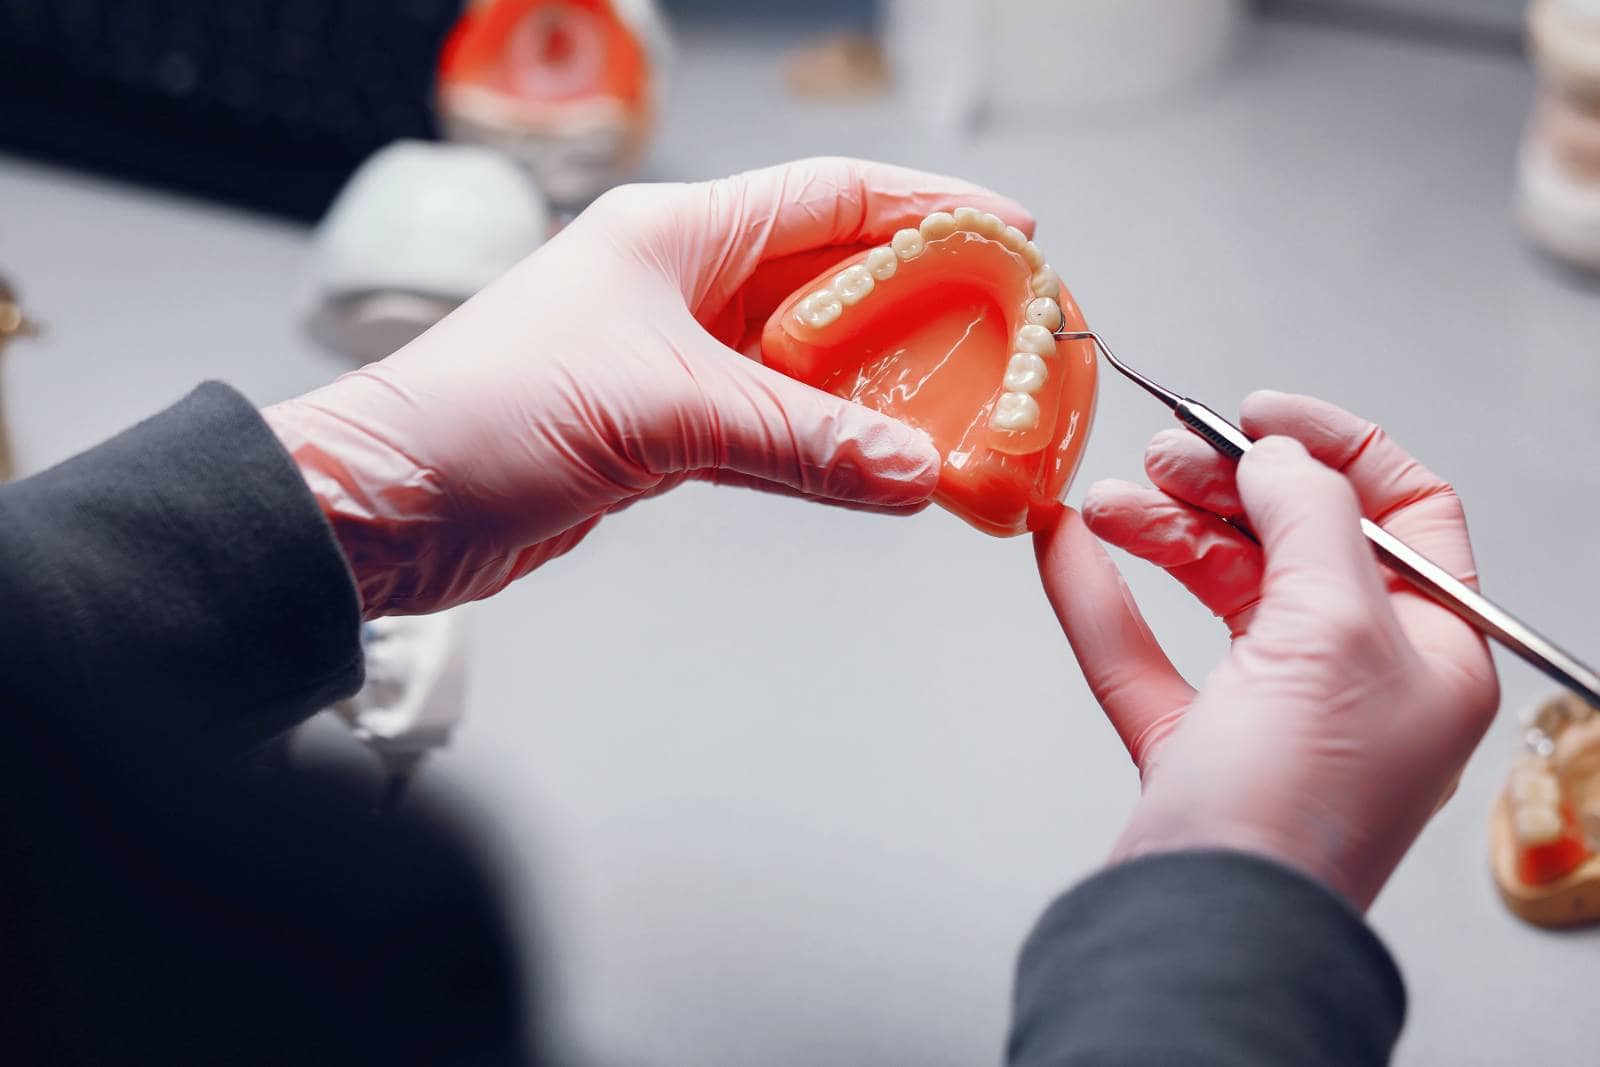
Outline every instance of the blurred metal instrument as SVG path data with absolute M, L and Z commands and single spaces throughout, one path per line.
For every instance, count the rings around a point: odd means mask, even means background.
M 1600 674 L 1370 520 L 1362 517 L 1361 528 L 1380 560 L 1417 590 L 1494 640 L 1595 707 L 1600 708 Z M 1055 335 L 1062 340 L 1091 340 L 1110 366 L 1148 392 L 1174 413 L 1180 424 L 1204 440 L 1219 453 L 1235 461 L 1253 446 L 1251 437 L 1206 405 L 1171 392 L 1121 361 L 1098 335 L 1091 331 L 1065 331 Z
M 37 336 L 38 327 L 23 315 L 15 290 L 0 276 L 0 356 L 3 356 L 10 340 L 16 337 Z M 0 482 L 7 481 L 14 475 L 14 469 L 9 434 L 3 407 L 3 387 L 0 387 Z

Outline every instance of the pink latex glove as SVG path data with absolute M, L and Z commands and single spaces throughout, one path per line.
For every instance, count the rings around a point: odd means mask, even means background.
M 1260 391 L 1243 404 L 1242 425 L 1261 440 L 1235 468 L 1181 429 L 1163 432 L 1151 443 L 1145 465 L 1157 489 L 1110 481 L 1090 488 L 1081 517 L 1071 512 L 1035 541 L 1046 591 L 1095 694 L 1140 768 L 1142 796 L 1113 854 L 1114 861 L 1158 851 L 1213 847 L 1241 849 L 1276 858 L 1332 886 L 1360 908 L 1369 905 L 1455 780 L 1498 706 L 1498 681 L 1484 642 L 1475 631 L 1380 568 L 1357 526 L 1364 513 L 1470 584 L 1476 579 L 1462 508 L 1451 488 L 1364 420 L 1316 399 Z M 1225 621 L 1234 637 L 1229 651 L 1198 692 L 1179 675 L 1144 622 L 1121 576 L 1092 533 L 1166 569 Z M 1244 517 L 1261 539 L 1259 548 L 1215 516 Z
M 936 209 L 967 202 L 1031 233 L 1033 219 L 1014 202 L 961 181 L 847 159 L 814 159 L 706 183 L 626 186 L 604 195 L 556 238 L 421 337 L 390 357 L 263 413 L 303 470 L 353 568 L 367 615 L 424 613 L 488 595 L 574 546 L 604 514 L 691 477 L 806 495 L 857 506 L 903 510 L 925 504 L 937 481 L 940 459 L 928 438 L 890 418 L 788 379 L 750 359 L 765 318 L 791 290 L 845 255 L 877 244 Z

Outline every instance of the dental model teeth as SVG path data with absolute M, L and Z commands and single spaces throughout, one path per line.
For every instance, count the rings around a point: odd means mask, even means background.
M 845 306 L 854 306 L 871 294 L 876 284 L 873 275 L 865 265 L 856 265 L 843 270 L 833 278 L 832 290 L 840 302 Z
M 979 228 L 979 219 L 983 213 L 974 208 L 968 207 L 959 207 L 952 213 L 957 228 L 966 231 L 977 232 Z
M 817 290 L 805 298 L 796 306 L 795 317 L 804 325 L 813 329 L 820 329 L 830 325 L 843 314 L 843 304 L 831 289 Z
M 1030 394 L 1037 393 L 1044 385 L 1048 377 L 1048 369 L 1043 359 L 1035 354 L 1027 352 L 1018 352 L 1011 355 L 1003 382 L 1004 389 L 1009 392 Z
M 1031 270 L 1037 271 L 1043 269 L 1047 264 L 1043 253 L 1032 241 L 1026 241 L 1020 251 L 1020 255 Z
M 895 275 L 900 260 L 892 248 L 885 246 L 871 250 L 867 255 L 864 261 L 864 266 L 876 281 L 886 281 Z
M 1050 297 L 1038 297 L 1029 303 L 1025 312 L 1025 317 L 1030 324 L 1039 325 L 1053 334 L 1059 332 L 1064 327 L 1064 318 L 1059 304 Z
M 1019 327 L 1014 343 L 1014 350 L 1022 352 L 1028 352 L 1040 356 L 1051 356 L 1055 354 L 1055 339 L 1053 333 L 1041 325 L 1030 323 Z
M 919 231 L 925 240 L 931 241 L 948 237 L 957 231 L 958 225 L 954 216 L 946 212 L 935 212 L 925 217 L 920 224 Z
M 1548 844 L 1561 838 L 1563 828 L 1561 816 L 1555 807 L 1547 805 L 1518 805 L 1512 813 L 1516 837 L 1524 846 L 1535 846 Z
M 1028 241 L 1025 234 L 1017 227 L 1006 225 L 1002 231 L 999 238 L 1000 242 L 1010 251 L 1020 254 Z
M 979 215 L 973 231 L 990 240 L 1000 241 L 1007 224 L 995 214 L 985 212 Z
M 896 232 L 891 241 L 891 247 L 900 260 L 911 260 L 921 255 L 926 250 L 926 242 L 919 229 L 907 228 Z
M 995 429 L 1017 432 L 1030 430 L 1037 426 L 1040 418 L 1040 408 L 1032 396 L 1023 392 L 1008 392 L 1002 393 L 997 402 L 989 425 Z
M 1061 279 L 1055 270 L 1046 265 L 1036 270 L 1032 278 L 1032 288 L 1037 297 L 1051 297 L 1059 292 L 1061 285 Z

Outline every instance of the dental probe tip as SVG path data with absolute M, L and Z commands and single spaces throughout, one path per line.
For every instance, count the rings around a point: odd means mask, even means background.
M 1152 395 L 1170 409 L 1175 410 L 1184 402 L 1183 398 L 1161 386 L 1121 361 L 1097 333 L 1088 330 L 1078 331 L 1062 330 L 1053 335 L 1062 340 L 1087 340 L 1092 342 L 1113 368 Z

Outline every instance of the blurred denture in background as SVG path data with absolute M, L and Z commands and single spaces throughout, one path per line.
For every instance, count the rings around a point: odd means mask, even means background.
M 667 46 L 665 28 L 654 0 L 480 0 L 466 11 L 441 52 L 437 100 L 441 130 L 452 139 L 493 145 L 529 167 L 540 187 L 557 204 L 574 208 L 628 177 L 644 153 L 662 99 Z
M 1547 251 L 1576 266 L 1600 272 L 1600 0 L 1535 0 L 1527 13 L 1530 48 L 1542 82 L 1519 159 L 1519 218 L 1532 240 Z

